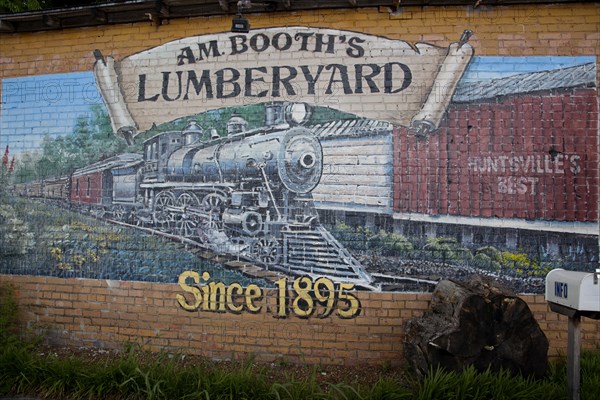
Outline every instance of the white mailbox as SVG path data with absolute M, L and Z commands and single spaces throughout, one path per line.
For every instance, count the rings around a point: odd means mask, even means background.
M 567 381 L 569 400 L 580 400 L 580 390 L 581 378 L 580 374 L 581 316 L 600 320 L 600 269 L 596 269 L 596 273 L 591 273 L 554 269 L 547 274 L 546 279 L 545 297 L 552 311 L 568 316 L 567 370 Z
M 600 285 L 598 277 L 598 272 L 592 273 L 569 271 L 562 269 L 554 269 L 547 274 L 545 295 L 546 301 L 550 303 L 551 309 L 553 303 L 574 310 L 584 312 L 581 314 L 600 312 Z

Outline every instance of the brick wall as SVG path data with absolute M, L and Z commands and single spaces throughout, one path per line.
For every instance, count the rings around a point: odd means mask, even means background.
M 566 4 L 495 7 L 481 6 L 475 9 L 471 7 L 404 7 L 402 13 L 390 17 L 387 8 L 362 8 L 354 10 L 321 10 L 290 13 L 249 14 L 252 29 L 286 25 L 298 25 L 352 30 L 412 42 L 425 42 L 442 46 L 458 39 L 465 28 L 475 31 L 470 41 L 477 55 L 507 55 L 514 56 L 537 55 L 600 55 L 600 6 L 594 2 L 576 5 Z M 0 43 L 0 78 L 79 71 L 90 71 L 95 61 L 91 53 L 94 48 L 106 49 L 116 59 L 183 37 L 229 31 L 231 26 L 231 16 L 210 17 L 172 20 L 167 24 L 159 27 L 153 26 L 151 22 L 22 34 L 3 34 Z
M 359 317 L 342 320 L 334 317 L 302 319 L 292 316 L 280 320 L 266 313 L 250 314 L 187 312 L 179 307 L 175 295 L 181 291 L 178 285 L 122 281 L 64 279 L 43 277 L 0 275 L 0 281 L 14 283 L 18 288 L 17 297 L 26 327 L 35 332 L 47 334 L 48 341 L 60 344 L 118 347 L 125 341 L 141 343 L 151 349 L 181 350 L 220 359 L 253 354 L 267 362 L 283 357 L 293 361 L 351 364 L 360 362 L 397 363 L 402 359 L 403 324 L 406 319 L 423 313 L 428 307 L 429 294 L 358 292 L 363 309 Z M 248 16 L 253 28 L 293 25 L 351 30 L 415 43 L 421 41 L 445 47 L 459 38 L 465 28 L 475 31 L 470 41 L 477 55 L 490 56 L 600 55 L 600 6 L 596 3 L 497 7 L 404 7 L 399 15 L 390 15 L 387 9 L 325 10 L 290 13 L 252 14 Z M 180 19 L 158 27 L 151 22 L 22 34 L 2 34 L 0 42 L 0 79 L 37 75 L 92 70 L 94 61 L 92 50 L 98 48 L 118 59 L 182 37 L 230 31 L 231 16 L 206 18 Z M 524 296 L 550 341 L 552 356 L 565 352 L 567 336 L 566 318 L 549 311 L 542 296 Z M 585 319 L 582 327 L 584 347 L 594 347 L 600 340 L 600 323 Z
M 136 343 L 155 352 L 161 350 L 201 355 L 215 359 L 227 359 L 253 356 L 258 360 L 268 362 L 283 360 L 290 362 L 352 365 L 361 363 L 384 364 L 402 364 L 404 324 L 406 320 L 420 315 L 429 308 L 430 294 L 357 292 L 363 308 L 357 318 L 343 320 L 335 317 L 302 319 L 292 316 L 285 319 L 275 318 L 267 313 L 241 314 L 184 311 L 177 303 L 176 296 L 181 290 L 178 285 L 123 281 L 94 280 L 0 275 L 0 282 L 14 284 L 22 323 L 27 332 L 41 334 L 51 343 L 59 345 L 119 348 L 126 342 Z M 566 354 L 567 338 L 567 318 L 549 310 L 543 295 L 523 295 L 523 299 L 528 303 L 535 317 L 549 340 L 551 357 Z M 582 348 L 595 348 L 600 341 L 600 322 L 582 318 Z

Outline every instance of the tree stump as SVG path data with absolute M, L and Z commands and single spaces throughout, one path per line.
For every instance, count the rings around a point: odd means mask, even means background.
M 430 369 L 440 367 L 450 371 L 460 371 L 472 365 L 478 371 L 507 369 L 514 374 L 541 377 L 546 373 L 547 363 L 548 340 L 533 316 L 527 304 L 509 290 L 500 286 L 489 278 L 475 277 L 463 283 L 446 280 L 440 281 L 433 292 L 430 311 L 425 313 L 423 317 L 410 319 L 406 322 L 404 350 L 406 358 L 420 377 L 424 376 Z

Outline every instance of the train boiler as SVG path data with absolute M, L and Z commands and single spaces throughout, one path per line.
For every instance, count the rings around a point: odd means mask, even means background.
M 201 242 L 216 252 L 235 255 L 274 269 L 279 269 L 291 274 L 325 275 L 332 276 L 367 287 L 373 281 L 359 263 L 320 223 L 313 202 L 311 192 L 319 183 L 323 170 L 323 155 L 320 142 L 313 132 L 288 118 L 287 123 L 273 123 L 259 129 L 246 130 L 245 120 L 235 115 L 229 120 L 227 136 L 221 137 L 210 131 L 205 131 L 194 122 L 181 132 L 164 132 L 144 142 L 145 165 L 142 171 L 140 190 L 154 226 L 164 231 Z M 289 110 L 288 116 L 303 114 L 297 110 Z M 273 114 L 272 108 L 266 115 Z

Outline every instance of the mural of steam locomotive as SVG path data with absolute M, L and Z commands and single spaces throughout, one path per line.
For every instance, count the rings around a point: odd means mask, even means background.
M 271 269 L 277 269 L 293 275 L 329 276 L 367 288 L 373 280 L 360 264 L 320 223 L 311 192 L 319 183 L 323 172 L 323 149 L 313 131 L 294 121 L 310 112 L 306 105 L 288 105 L 287 110 L 282 104 L 270 104 L 266 110 L 266 126 L 248 131 L 246 121 L 234 113 L 227 125 L 227 135 L 222 137 L 214 130 L 205 130 L 192 120 L 183 131 L 166 131 L 146 140 L 143 145 L 143 154 L 127 153 L 100 161 L 74 171 L 69 177 L 17 185 L 15 189 L 18 194 L 66 201 L 73 207 L 96 216 L 160 230 L 168 234 L 194 241 L 216 253 L 234 255 Z

